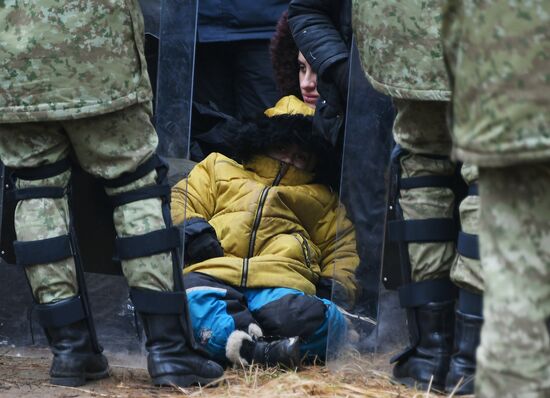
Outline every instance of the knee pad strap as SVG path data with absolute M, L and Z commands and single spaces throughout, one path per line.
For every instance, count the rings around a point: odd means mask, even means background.
M 421 220 L 399 220 L 389 221 L 388 225 L 389 241 L 408 243 L 419 242 L 439 242 L 454 241 L 456 238 L 456 226 L 454 220 L 449 218 L 433 218 Z
M 187 300 L 185 291 L 173 292 L 163 292 L 144 289 L 132 288 L 130 290 L 130 297 L 138 313 L 165 315 L 180 315 L 185 313 Z
M 69 235 L 63 235 L 57 237 L 33 241 L 14 241 L 14 249 L 18 265 L 27 266 L 39 264 L 53 263 L 73 256 L 74 254 L 72 249 L 71 240 Z
M 65 158 L 61 160 L 51 164 L 34 167 L 26 168 L 20 168 L 13 170 L 13 176 L 25 180 L 30 180 L 32 181 L 50 178 L 63 173 L 71 168 L 71 162 L 69 158 Z
M 433 302 L 440 302 L 454 300 L 457 294 L 457 288 L 449 279 L 443 278 L 444 279 L 439 279 L 416 282 L 401 286 L 398 290 L 401 308 L 414 308 Z
M 167 163 L 157 155 L 153 154 L 149 159 L 139 166 L 138 166 L 136 170 L 132 172 L 125 173 L 118 177 L 113 179 L 101 179 L 104 186 L 110 188 L 117 188 L 122 187 L 140 179 L 152 171 L 157 169 L 158 176 L 157 181 L 161 182 L 165 179 L 168 169 Z
M 460 231 L 458 235 L 457 248 L 458 253 L 463 256 L 466 257 L 479 260 L 480 259 L 479 246 L 479 242 L 478 235 L 470 234 Z
M 45 328 L 53 327 L 57 328 L 68 325 L 87 318 L 84 309 L 81 297 L 79 295 L 72 298 L 48 304 L 35 304 L 35 309 L 40 325 Z
M 470 292 L 464 289 L 460 289 L 459 291 L 458 310 L 463 313 L 471 315 L 482 316 L 483 301 L 483 297 L 482 295 Z
M 50 178 L 59 175 L 63 173 L 71 168 L 71 164 L 70 159 L 66 158 L 51 164 L 29 168 L 14 169 L 11 174 L 12 186 L 13 188 L 11 192 L 10 199 L 16 201 L 29 199 L 48 198 L 62 198 L 67 192 L 66 188 L 62 187 L 41 187 L 15 188 L 14 179 L 19 179 L 31 181 L 35 181 Z
M 129 203 L 147 199 L 158 198 L 167 203 L 169 201 L 170 193 L 170 187 L 167 185 L 155 185 L 151 186 L 145 187 L 131 191 L 126 192 L 116 195 L 110 197 L 111 204 L 115 208 Z
M 24 188 L 14 189 L 12 199 L 16 201 L 31 199 L 48 198 L 56 199 L 54 198 L 61 198 L 65 196 L 67 192 L 66 188 L 56 187 L 30 187 L 28 188 Z
M 163 229 L 140 235 L 121 238 L 116 238 L 116 246 L 119 259 L 126 260 L 141 257 L 146 257 L 157 254 L 178 249 L 181 247 L 181 235 L 179 229 L 176 227 L 172 227 Z

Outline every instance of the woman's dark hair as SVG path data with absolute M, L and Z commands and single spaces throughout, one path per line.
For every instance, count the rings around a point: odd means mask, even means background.
M 270 42 L 270 50 L 271 60 L 276 82 L 281 96 L 294 95 L 301 99 L 301 93 L 298 75 L 299 73 L 298 52 L 299 52 L 294 40 L 288 24 L 288 14 L 286 10 L 281 16 L 277 24 L 275 33 Z

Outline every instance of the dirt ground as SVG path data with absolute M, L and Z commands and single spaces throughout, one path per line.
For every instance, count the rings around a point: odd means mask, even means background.
M 387 368 L 387 358 L 362 358 L 348 362 L 336 370 L 330 370 L 324 366 L 309 366 L 297 372 L 275 368 L 265 369 L 254 366 L 243 369 L 228 369 L 216 387 L 170 388 L 158 388 L 150 385 L 146 369 L 112 365 L 112 376 L 107 379 L 90 383 L 78 388 L 54 386 L 49 383 L 48 374 L 50 358 L 47 351 L 38 351 L 29 356 L 14 356 L 8 352 L 0 355 L 0 397 L 58 398 L 95 397 L 133 398 L 150 397 L 179 397 L 183 396 L 202 397 L 252 397 L 256 398 L 273 397 L 327 397 L 370 397 L 374 398 L 397 397 L 410 398 L 441 397 L 433 392 L 417 391 L 390 383 Z

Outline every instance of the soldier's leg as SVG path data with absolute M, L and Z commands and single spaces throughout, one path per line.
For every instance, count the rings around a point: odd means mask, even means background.
M 485 283 L 483 315 L 484 319 L 480 346 L 477 353 L 476 397 L 550 397 L 550 217 L 550 163 L 537 165 L 527 165 L 495 169 L 481 168 L 479 185 L 481 198 L 480 225 L 480 244 Z
M 155 130 L 150 122 L 150 112 L 146 105 L 138 104 L 124 110 L 86 120 L 73 120 L 64 123 L 79 162 L 86 171 L 101 178 L 114 207 L 114 223 L 117 234 L 117 253 L 130 288 L 131 297 L 142 320 L 147 337 L 148 368 L 154 384 L 187 386 L 196 383 L 207 383 L 221 376 L 224 370 L 213 361 L 209 361 L 196 344 L 190 326 L 186 294 L 183 287 L 181 263 L 178 252 L 181 247 L 180 231 L 171 225 L 169 202 L 170 187 L 165 182 L 167 167 L 154 153 L 158 142 Z
M 432 385 L 438 389 L 444 388 L 452 348 L 454 308 L 456 291 L 449 279 L 449 273 L 456 256 L 455 248 L 456 228 L 453 218 L 455 199 L 453 191 L 456 165 L 448 158 L 451 142 L 446 123 L 446 102 L 398 100 L 394 99 L 398 114 L 394 124 L 394 137 L 398 146 L 392 155 L 396 175 L 394 210 L 401 219 L 390 223 L 388 227 L 390 239 L 399 244 L 404 284 L 399 290 L 401 305 L 407 309 L 407 319 L 410 337 L 410 345 L 403 353 L 392 359 L 395 364 L 393 372 L 395 378 L 406 384 L 416 384 L 425 389 L 433 376 Z
M 81 269 L 77 269 L 78 247 L 73 231 L 67 198 L 67 190 L 71 173 L 71 166 L 68 157 L 69 143 L 60 126 L 55 123 L 26 123 L 20 124 L 0 125 L 0 152 L 3 162 L 13 170 L 14 198 L 17 202 L 15 213 L 15 227 L 17 240 L 14 244 L 17 263 L 24 266 L 31 287 L 40 324 L 44 327 L 51 348 L 54 355 L 50 372 L 52 384 L 80 386 L 87 379 L 96 379 L 109 376 L 108 364 L 97 342 Z
M 478 240 L 479 218 L 478 171 L 476 166 L 466 164 L 461 167 L 461 175 L 468 187 L 468 193 L 460 203 L 459 208 L 461 229 L 458 236 L 456 260 L 451 270 L 451 279 L 459 288 L 459 297 L 456 310 L 454 348 L 449 371 L 446 380 L 446 392 L 454 391 L 454 395 L 473 394 L 474 388 L 475 362 L 475 353 L 479 343 L 481 326 L 483 322 L 482 309 L 483 278 L 480 261 Z

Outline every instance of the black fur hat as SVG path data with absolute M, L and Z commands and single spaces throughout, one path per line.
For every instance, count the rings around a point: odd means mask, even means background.
M 227 140 L 231 145 L 234 156 L 238 161 L 245 162 L 255 155 L 267 153 L 271 149 L 294 143 L 306 151 L 315 154 L 318 160 L 315 172 L 317 182 L 336 186 L 335 176 L 339 170 L 339 166 L 337 162 L 333 147 L 320 136 L 315 133 L 312 127 L 314 109 L 310 108 L 302 101 L 293 95 L 282 98 L 274 107 L 269 109 L 261 116 L 255 119 L 242 122 L 234 120 L 226 125 Z

